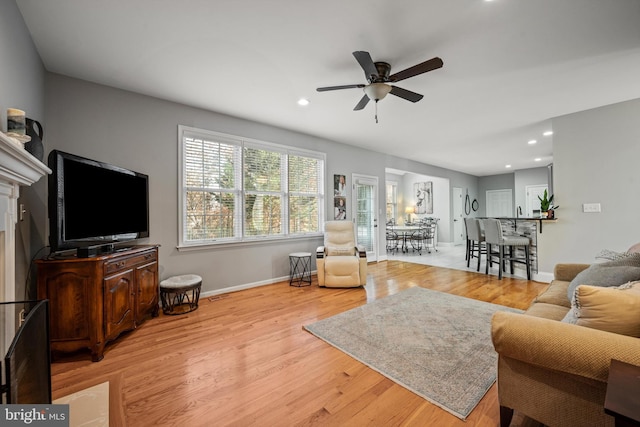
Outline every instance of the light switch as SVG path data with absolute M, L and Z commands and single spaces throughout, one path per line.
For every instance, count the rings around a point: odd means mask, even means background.
M 601 207 L 600 203 L 587 203 L 583 204 L 583 212 L 586 213 L 597 213 L 601 212 Z

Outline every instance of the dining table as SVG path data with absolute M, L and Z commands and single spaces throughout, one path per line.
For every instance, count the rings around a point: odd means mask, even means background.
M 425 228 L 425 225 L 401 225 L 397 226 L 395 225 L 393 226 L 388 226 L 387 229 L 397 233 L 402 241 L 402 246 L 401 248 L 403 253 L 408 252 L 409 248 L 407 242 L 408 240 L 414 232 Z M 434 231 L 433 242 L 433 246 L 435 250 L 436 237 Z

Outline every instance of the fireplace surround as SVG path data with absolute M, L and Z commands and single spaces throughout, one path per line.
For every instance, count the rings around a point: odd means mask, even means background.
M 0 132 L 0 302 L 15 302 L 15 288 L 16 280 L 15 276 L 16 264 L 15 248 L 16 244 L 16 234 L 15 229 L 18 218 L 18 201 L 20 186 L 29 186 L 51 172 L 48 167 L 26 151 L 22 143 L 15 139 L 11 138 Z M 12 337 L 16 329 L 16 314 L 8 310 L 1 320 L 4 332 L 3 337 Z M 0 339 L 0 354 L 4 355 L 10 343 Z

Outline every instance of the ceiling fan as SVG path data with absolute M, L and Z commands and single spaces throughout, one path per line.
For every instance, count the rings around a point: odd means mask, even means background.
M 353 55 L 363 69 L 368 84 L 356 84 L 316 88 L 318 92 L 355 88 L 362 88 L 365 94 L 354 108 L 354 111 L 361 110 L 368 104 L 369 100 L 374 100 L 377 107 L 377 102 L 382 99 L 389 93 L 404 99 L 415 103 L 422 99 L 423 95 L 395 86 L 388 84 L 393 83 L 431 71 L 443 67 L 443 62 L 441 58 L 436 57 L 396 73 L 390 75 L 391 65 L 386 62 L 374 62 L 368 52 L 364 51 L 354 51 Z

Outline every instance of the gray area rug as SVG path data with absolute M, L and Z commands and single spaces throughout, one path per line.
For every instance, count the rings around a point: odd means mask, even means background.
M 490 333 L 490 323 L 493 313 L 497 311 L 523 312 L 519 310 L 418 287 L 415 287 L 303 327 L 308 331 L 387 377 L 459 418 L 466 419 L 495 381 L 496 377 L 497 355 L 493 348 Z

